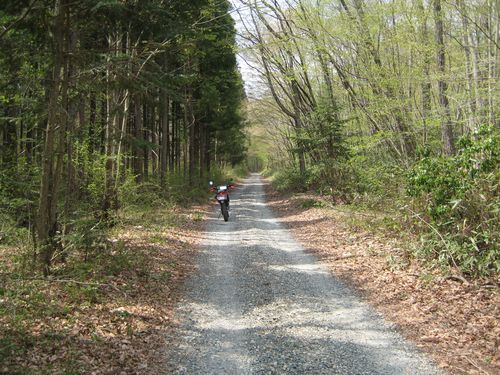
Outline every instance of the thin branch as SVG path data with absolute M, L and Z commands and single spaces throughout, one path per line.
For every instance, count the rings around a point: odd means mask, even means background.
M 30 12 L 31 11 L 38 0 L 33 0 L 28 7 L 20 17 L 2 30 L 2 32 L 0 32 L 0 39 L 11 29 L 17 24 L 23 20 Z

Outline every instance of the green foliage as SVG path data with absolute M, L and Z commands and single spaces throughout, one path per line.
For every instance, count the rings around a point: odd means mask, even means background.
M 295 168 L 288 168 L 281 171 L 275 173 L 272 178 L 272 183 L 275 189 L 280 192 L 296 192 L 305 191 L 307 188 L 307 180 L 301 175 L 299 170 Z
M 334 99 L 320 97 L 317 102 L 302 118 L 303 127 L 298 128 L 293 127 L 282 130 L 280 136 L 287 139 L 287 145 L 285 149 L 294 160 L 293 166 L 286 166 L 291 164 L 283 160 L 284 156 L 281 148 L 275 150 L 276 156 L 265 158 L 261 157 L 259 148 L 253 147 L 253 165 L 259 166 L 272 159 L 276 159 L 278 163 L 269 162 L 267 166 L 273 176 L 273 183 L 279 191 L 295 191 L 314 190 L 322 194 L 330 195 L 343 200 L 350 199 L 353 181 L 353 174 L 349 166 L 350 152 L 343 133 L 343 128 L 346 121 L 340 119 L 340 111 Z M 304 155 L 306 170 L 301 175 L 297 168 L 299 155 Z M 269 134 L 259 134 L 261 138 L 268 138 Z M 263 149 L 272 149 L 274 145 L 270 145 Z
M 297 168 L 291 167 L 275 172 L 272 176 L 273 185 L 279 192 L 300 192 L 309 190 L 313 190 L 323 195 L 328 195 L 343 200 L 350 200 L 353 181 L 353 174 L 348 164 L 338 162 L 334 160 L 325 160 L 310 166 L 303 176 Z
M 231 168 L 225 167 L 227 168 L 223 169 L 225 175 L 230 177 L 228 178 L 241 178 L 246 177 L 249 171 L 249 169 L 246 163 L 239 163 L 235 165 L 230 167 Z
M 85 202 L 85 205 L 91 210 L 95 210 L 101 205 L 105 182 L 105 156 L 89 151 L 89 143 L 76 143 L 75 146 L 77 158 L 74 162 L 75 169 L 85 171 L 85 173 L 81 174 L 78 184 L 81 190 L 81 196 L 77 197 L 81 203 Z
M 249 155 L 246 162 L 251 172 L 261 172 L 264 170 L 267 163 L 267 159 L 265 155 L 259 155 L 253 154 L 255 155 Z
M 97 220 L 92 216 L 84 216 L 89 214 L 80 211 L 81 215 L 77 213 L 74 219 L 66 223 L 68 229 L 67 233 L 63 233 L 59 236 L 62 246 L 59 255 L 62 261 L 67 261 L 68 257 L 75 256 L 86 261 L 107 248 L 108 224 Z
M 409 266 L 408 260 L 401 256 L 396 254 L 387 254 L 385 258 L 387 264 L 391 271 L 398 271 L 405 268 Z
M 306 199 L 306 200 L 301 203 L 303 204 L 301 204 L 303 208 L 318 208 L 325 207 L 325 203 L 321 201 L 319 201 L 315 199 Z
M 316 153 L 323 153 L 327 158 L 338 162 L 345 161 L 349 156 L 349 151 L 346 145 L 342 131 L 343 125 L 347 122 L 340 119 L 340 111 L 335 102 L 322 98 L 319 102 L 305 118 L 306 130 L 303 134 L 297 134 L 297 143 L 305 150 L 313 155 Z
M 164 200 L 165 195 L 161 188 L 160 184 L 155 182 L 137 182 L 136 175 L 128 174 L 118 186 L 118 194 L 120 202 L 124 206 L 134 206 L 139 205 L 147 207 L 151 207 L 158 203 L 163 198 Z
M 16 164 L 5 166 L 0 171 L 0 217 L 8 217 L 14 219 L 16 227 L 30 227 L 34 221 L 33 217 L 37 199 L 37 190 L 39 186 L 39 171 L 37 167 L 30 164 L 25 159 L 19 159 Z
M 396 207 L 398 202 L 402 200 L 405 194 L 406 178 L 405 172 L 400 166 L 396 165 L 392 162 L 380 160 L 376 155 L 372 155 L 368 153 L 358 153 L 349 160 L 348 186 L 352 197 L 351 202 L 360 207 L 364 207 L 372 209 L 377 209 L 390 210 Z
M 318 162 L 310 167 L 307 174 L 306 182 L 309 189 L 313 189 L 321 194 L 328 195 L 346 201 L 351 199 L 354 177 L 353 172 L 348 163 L 334 159 L 327 159 Z
M 498 243 L 499 226 L 498 215 L 500 207 L 499 191 L 500 181 L 500 140 L 498 134 L 488 127 L 482 127 L 473 134 L 466 136 L 460 140 L 457 155 L 452 157 L 436 157 L 426 156 L 416 163 L 408 175 L 408 195 L 413 198 L 412 203 L 419 219 L 419 226 L 427 227 L 425 231 L 427 240 L 423 252 L 425 256 L 432 256 L 443 262 L 448 262 L 460 267 L 465 272 L 476 275 L 486 275 L 500 271 L 500 255 Z
M 203 217 L 203 212 L 195 212 L 192 216 L 192 220 L 196 222 L 198 222 L 202 221 L 204 216 Z

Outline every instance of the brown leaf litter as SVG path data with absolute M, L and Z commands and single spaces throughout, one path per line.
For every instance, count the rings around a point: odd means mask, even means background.
M 331 208 L 303 208 L 303 202 L 307 199 L 318 199 L 318 196 L 286 197 L 278 194 L 266 185 L 268 203 L 284 225 L 291 230 L 295 238 L 301 242 L 307 250 L 315 254 L 328 265 L 334 274 L 351 285 L 388 320 L 396 324 L 401 333 L 418 347 L 432 357 L 436 364 L 450 374 L 500 374 L 500 321 L 499 317 L 500 301 L 497 285 L 479 286 L 458 277 L 444 277 L 427 270 L 415 260 L 403 266 L 396 261 L 400 252 L 398 241 L 348 226 L 344 213 Z
M 174 226 L 148 228 L 140 225 L 125 227 L 111 242 L 123 245 L 124 250 L 135 253 L 140 261 L 134 267 L 110 276 L 106 282 L 75 284 L 84 289 L 73 295 L 70 280 L 16 280 L 0 277 L 0 289 L 8 292 L 4 296 L 0 295 L 0 373 L 8 374 L 23 373 L 34 373 L 61 374 L 65 373 L 98 374 L 164 374 L 165 348 L 165 336 L 171 333 L 174 307 L 180 296 L 179 288 L 185 278 L 194 268 L 193 261 L 203 224 L 202 220 L 207 207 L 194 207 L 189 209 L 179 210 L 176 214 L 181 223 Z M 0 252 L 0 262 L 6 266 L 12 249 L 3 248 Z M 13 291 L 30 294 L 23 306 L 23 295 L 12 296 Z M 43 309 L 55 310 L 38 313 L 36 303 Z M 93 288 L 99 291 L 93 300 Z M 20 312 L 26 313 L 22 318 L 16 319 Z
M 158 229 L 129 226 L 115 240 L 144 258 L 142 267 L 112 276 L 102 285 L 91 286 L 99 289 L 100 297 L 93 302 L 92 296 L 83 301 L 71 300 L 70 289 L 63 289 L 64 282 L 20 281 L 26 284 L 24 290 L 37 290 L 42 298 L 51 302 L 39 306 L 50 306 L 54 311 L 26 321 L 10 319 L 0 313 L 0 373 L 39 373 L 42 368 L 46 374 L 74 373 L 97 374 L 160 374 L 165 372 L 165 336 L 173 334 L 174 307 L 181 294 L 180 287 L 189 273 L 193 271 L 196 248 L 202 239 L 203 219 L 207 206 L 178 211 L 180 225 Z M 499 374 L 500 359 L 499 296 L 497 287 L 487 288 L 464 282 L 458 278 L 446 278 L 431 273 L 415 261 L 402 268 L 397 261 L 399 253 L 398 242 L 361 230 L 356 230 L 346 224 L 345 215 L 335 209 L 317 208 L 304 209 L 301 205 L 307 197 L 281 197 L 267 185 L 268 203 L 280 219 L 306 248 L 328 264 L 333 273 L 351 285 L 388 320 L 396 324 L 402 334 L 431 356 L 440 367 L 450 374 Z M 18 355 L 14 354 L 1 361 L 3 354 L 14 344 L 28 349 Z M 8 295 L 0 295 L 0 311 L 12 308 Z M 12 343 L 5 339 L 14 330 L 27 333 L 17 337 Z M 0 265 L 8 267 L 5 247 L 0 253 Z M 9 281 L 0 276 L 0 289 L 9 290 Z M 23 295 L 17 297 L 17 308 L 31 308 L 22 305 Z

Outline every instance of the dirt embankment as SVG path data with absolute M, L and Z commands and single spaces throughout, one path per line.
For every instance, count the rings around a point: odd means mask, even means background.
M 402 254 L 396 241 L 350 227 L 346 222 L 346 214 L 332 208 L 303 208 L 305 201 L 319 198 L 312 196 L 287 197 L 276 194 L 268 184 L 267 189 L 268 203 L 297 239 L 310 251 L 318 255 L 334 273 L 352 285 L 389 320 L 397 324 L 403 334 L 431 356 L 440 367 L 452 374 L 500 374 L 500 299 L 498 287 L 474 285 L 458 278 L 447 278 L 434 274 L 414 261 L 407 265 L 401 264 L 397 255 Z

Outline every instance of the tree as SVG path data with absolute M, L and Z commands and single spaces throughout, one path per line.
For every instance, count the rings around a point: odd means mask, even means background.
M 199 176 L 204 176 L 214 163 L 242 161 L 245 150 L 244 122 L 240 112 L 240 103 L 243 98 L 242 83 L 236 68 L 234 30 L 227 1 L 199 0 L 190 2 L 151 0 L 137 2 L 132 0 L 71 2 L 67 0 L 39 0 L 35 1 L 7 1 L 0 11 L 0 100 L 2 104 L 0 122 L 1 162 L 0 210 L 14 215 L 19 207 L 31 214 L 34 209 L 37 213 L 34 231 L 39 265 L 46 275 L 50 272 L 52 262 L 68 249 L 65 243 L 78 221 L 94 217 L 98 226 L 112 225 L 116 210 L 124 203 L 121 194 L 124 184 L 133 176 L 136 184 L 162 184 L 165 189 L 170 178 L 177 174 L 196 185 Z M 24 180 L 39 183 L 35 188 L 38 198 L 29 195 L 34 189 L 12 188 L 15 174 L 23 174 Z M 11 204 L 2 204 L 13 200 L 19 204 L 13 209 Z
M 441 128 L 443 147 L 444 154 L 450 155 L 454 153 L 454 142 L 453 131 L 450 116 L 449 101 L 447 95 L 448 90 L 446 81 L 441 76 L 438 80 L 438 88 L 439 102 L 443 110 L 443 118 Z M 433 5 L 435 24 L 435 34 L 437 50 L 437 64 L 439 73 L 444 74 L 446 69 L 444 38 L 443 18 L 441 4 L 441 0 L 434 0 Z
M 359 127 L 347 126 L 349 133 L 361 135 L 369 153 L 408 167 L 418 156 L 417 150 L 427 146 L 436 149 L 436 135 L 440 134 L 443 153 L 453 153 L 454 129 L 458 123 L 494 123 L 490 111 L 477 111 L 481 104 L 495 101 L 490 89 L 495 65 L 491 47 L 496 43 L 491 30 L 490 15 L 499 11 L 489 1 L 446 3 L 434 1 L 429 4 L 419 0 L 410 2 L 398 0 L 379 2 L 371 0 L 335 1 L 288 0 L 284 1 L 244 1 L 254 18 L 242 17 L 245 27 L 244 38 L 250 51 L 247 57 L 259 71 L 281 111 L 291 118 L 300 116 L 299 123 L 306 128 L 304 121 L 320 97 L 327 97 L 333 108 L 338 108 L 337 117 L 355 118 Z M 472 22 L 475 26 L 474 37 L 470 36 Z M 465 77 L 464 81 L 457 80 L 458 75 Z M 472 129 L 473 125 L 464 127 L 465 131 Z

